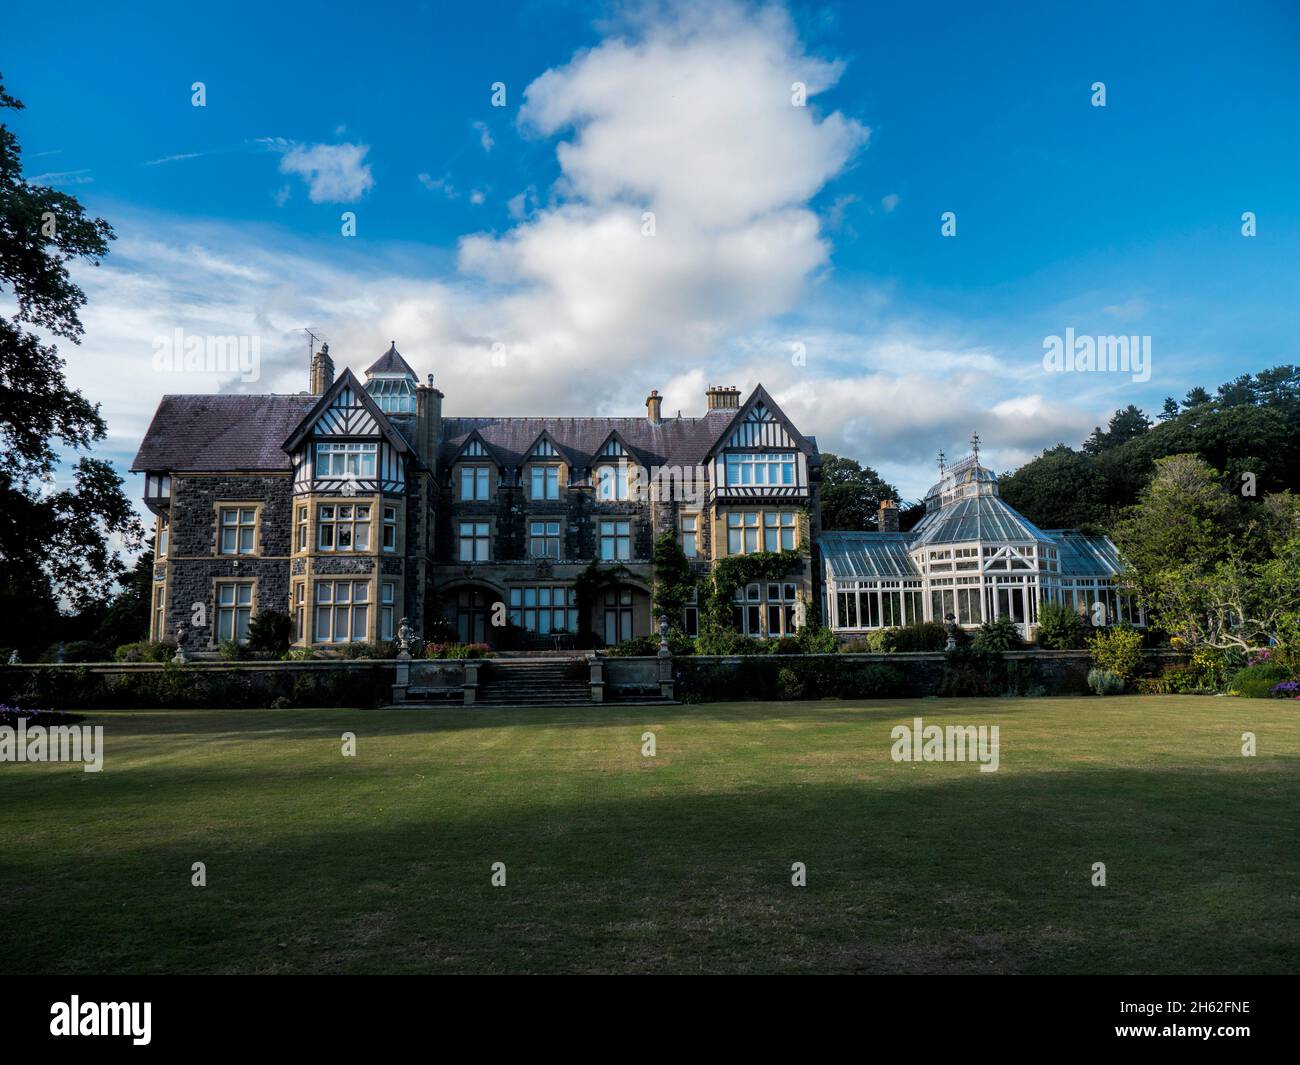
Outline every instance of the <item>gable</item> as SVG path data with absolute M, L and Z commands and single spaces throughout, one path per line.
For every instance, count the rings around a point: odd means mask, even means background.
M 797 451 L 806 456 L 815 455 L 815 448 L 798 430 L 760 384 L 755 389 L 720 436 L 709 457 L 724 449 L 784 449 Z
M 351 437 L 381 436 L 399 453 L 409 452 L 410 448 L 404 437 L 397 431 L 372 397 L 349 370 L 345 369 L 298 426 L 283 446 L 286 452 L 295 452 L 309 436 L 328 436 Z

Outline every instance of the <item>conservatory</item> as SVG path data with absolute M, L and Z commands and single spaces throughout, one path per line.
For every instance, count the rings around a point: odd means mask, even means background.
M 1037 623 L 1040 603 L 1060 602 L 1100 625 L 1126 620 L 1141 626 L 1146 619 L 1119 582 L 1121 562 L 1110 538 L 1069 530 L 1041 530 L 1000 499 L 996 475 L 978 463 L 978 436 L 973 454 L 950 468 L 940 467 L 942 477 L 925 496 L 926 514 L 911 532 L 898 532 L 897 510 L 890 500 L 881 507 L 880 532 L 826 532 L 818 540 L 823 576 L 823 615 L 836 633 L 848 635 L 925 621 L 943 621 L 950 613 L 960 626 L 971 627 L 1002 617 L 1011 619 L 1029 639 Z

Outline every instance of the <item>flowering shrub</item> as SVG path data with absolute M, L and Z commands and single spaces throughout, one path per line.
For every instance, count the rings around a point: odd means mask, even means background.
M 1091 641 L 1092 658 L 1101 671 L 1113 674 L 1125 682 L 1133 680 L 1142 666 L 1142 635 L 1133 628 L 1117 626 L 1106 631 L 1097 633 Z
M 81 716 L 71 714 L 66 711 L 23 707 L 7 704 L 0 704 L 0 728 L 5 726 L 17 729 L 19 718 L 25 718 L 28 728 L 38 725 L 46 727 L 68 725 L 82 720 Z
M 1300 682 L 1294 681 L 1284 681 L 1273 686 L 1272 693 L 1279 698 L 1287 698 L 1300 699 Z

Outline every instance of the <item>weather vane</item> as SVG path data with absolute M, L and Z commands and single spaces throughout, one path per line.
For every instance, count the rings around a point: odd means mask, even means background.
M 938 455 L 938 462 L 939 472 L 941 477 L 944 475 L 946 467 L 945 452 L 941 449 Z
M 978 432 L 976 430 L 972 436 L 971 440 L 972 454 L 978 464 L 980 439 Z

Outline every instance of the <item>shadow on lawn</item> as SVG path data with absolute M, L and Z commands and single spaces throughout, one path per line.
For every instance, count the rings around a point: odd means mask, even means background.
M 928 699 L 900 700 L 840 700 L 715 703 L 631 706 L 609 704 L 586 707 L 503 707 L 382 710 L 344 707 L 276 710 L 260 709 L 99 710 L 82 712 L 89 723 L 105 725 L 106 736 L 116 720 L 128 735 L 132 719 L 146 719 L 150 735 L 208 735 L 275 736 L 320 734 L 337 737 L 337 728 L 360 728 L 385 735 L 503 727 L 526 728 L 574 725 L 586 728 L 623 727 L 668 721 L 728 723 L 768 723 L 783 719 L 805 724 L 847 724 L 856 721 L 909 720 L 914 716 L 947 720 L 961 714 L 1012 716 L 1041 708 L 1041 700 L 1030 701 L 1007 698 L 967 699 Z
M 1297 759 L 1262 761 L 1242 772 L 1114 770 L 979 774 L 973 766 L 900 766 L 898 782 L 752 784 L 741 779 L 727 792 L 656 792 L 652 773 L 578 774 L 567 790 L 465 795 L 459 783 L 443 794 L 365 796 L 340 785 L 291 810 L 261 807 L 201 770 L 193 776 L 226 820 L 220 832 L 169 824 L 164 789 L 154 821 L 190 834 L 184 841 L 159 846 L 148 815 L 109 843 L 91 841 L 71 823 L 60 847 L 9 849 L 3 876 L 8 911 L 0 958 L 4 972 L 277 971 L 582 971 L 587 972 L 750 971 L 1231 973 L 1291 971 L 1300 943 L 1294 897 L 1300 841 Z M 189 886 L 191 862 L 207 862 L 209 887 Z M 508 886 L 490 887 L 490 864 L 506 862 Z M 791 887 L 791 862 L 807 865 L 808 887 Z M 1108 887 L 1090 885 L 1094 862 L 1106 862 Z

